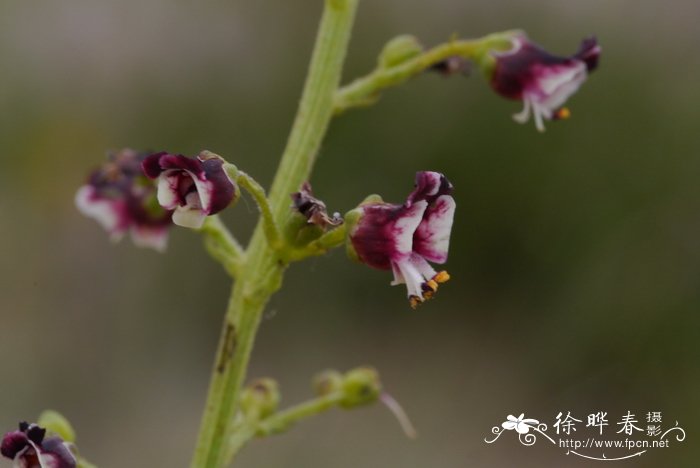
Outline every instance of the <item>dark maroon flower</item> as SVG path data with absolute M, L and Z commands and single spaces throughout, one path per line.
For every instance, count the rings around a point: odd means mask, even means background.
M 173 216 L 173 222 L 181 226 L 193 228 L 201 227 L 206 216 L 216 214 L 225 208 L 239 196 L 239 190 L 235 183 L 230 178 L 223 167 L 224 161 L 219 157 L 207 152 L 191 158 L 182 155 L 160 152 L 149 156 L 144 160 L 142 165 L 144 173 L 150 178 L 158 180 L 157 198 L 160 205 L 169 210 L 175 210 Z
M 442 174 L 435 172 L 418 172 L 414 189 L 403 205 L 390 204 L 377 199 L 369 199 L 346 217 L 349 227 L 348 233 L 350 242 L 348 246 L 350 253 L 363 263 L 378 269 L 393 270 L 394 278 L 392 285 L 406 284 L 410 303 L 413 308 L 435 293 L 439 284 L 450 279 L 446 271 L 436 272 L 428 261 L 441 264 L 447 261 L 449 242 L 456 203 L 451 195 L 452 185 Z
M 171 213 L 162 209 L 156 201 L 156 186 L 145 177 L 141 169 L 141 164 L 147 155 L 130 149 L 124 149 L 115 153 L 110 153 L 108 162 L 91 173 L 86 184 L 78 190 L 75 199 L 76 206 L 84 215 L 93 218 L 107 230 L 113 240 L 120 240 L 129 231 L 135 245 L 150 247 L 162 252 L 167 244 L 168 230 L 171 225 Z
M 13 466 L 17 468 L 74 468 L 77 464 L 76 458 L 70 449 L 70 445 L 57 436 L 45 437 L 47 431 L 35 424 L 29 424 L 25 422 L 20 422 L 18 430 L 6 433 L 3 437 L 0 452 L 3 456 L 13 460 Z
M 595 38 L 589 38 L 582 41 L 579 51 L 570 57 L 559 57 L 551 54 L 530 40 L 523 34 L 518 34 L 512 38 L 513 47 L 509 51 L 494 53 L 495 63 L 491 80 L 492 87 L 505 98 L 524 101 L 524 110 L 512 117 L 519 123 L 526 123 L 532 112 L 538 131 L 544 131 L 543 119 L 550 120 L 563 119 L 569 116 L 569 110 L 562 107 L 566 101 L 585 81 L 589 73 L 597 67 L 601 50 Z
M 299 192 L 294 192 L 291 196 L 293 203 L 293 208 L 307 219 L 307 223 L 315 225 L 324 228 L 331 226 L 339 226 L 343 221 L 338 212 L 334 213 L 332 217 L 328 215 L 326 206 L 324 202 L 314 197 L 311 186 L 308 182 L 302 184 Z

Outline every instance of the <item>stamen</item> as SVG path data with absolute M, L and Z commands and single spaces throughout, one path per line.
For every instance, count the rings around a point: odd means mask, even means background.
M 412 309 L 416 309 L 419 304 L 423 302 L 424 298 L 413 295 L 410 295 L 408 299 L 409 299 L 409 303 Z
M 383 392 L 380 396 L 380 400 L 392 413 L 396 418 L 405 434 L 408 438 L 415 439 L 417 436 L 417 432 L 406 413 L 397 401 L 387 393 Z
M 427 299 L 431 299 L 434 295 L 438 288 L 438 283 L 432 279 L 428 281 L 421 284 L 421 288 L 423 293 L 423 298 L 427 300 Z
M 434 281 L 438 283 L 443 283 L 447 282 L 450 278 L 450 276 L 447 271 L 444 270 L 439 272 L 431 279 Z
M 565 120 L 571 117 L 571 111 L 566 107 L 562 107 L 553 113 L 552 120 Z

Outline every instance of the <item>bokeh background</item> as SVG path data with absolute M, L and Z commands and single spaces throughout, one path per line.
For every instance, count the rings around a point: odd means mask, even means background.
M 590 466 L 542 440 L 526 449 L 509 433 L 491 446 L 482 441 L 509 414 L 525 414 L 551 424 L 560 410 L 584 418 L 589 412 L 608 411 L 612 426 L 629 409 L 641 419 L 647 411 L 662 411 L 666 428 L 676 421 L 688 431 L 688 439 L 619 465 L 693 467 L 698 459 L 700 283 L 700 61 L 698 57 L 700 4 L 694 1 L 602 1 L 387 0 L 361 3 L 343 81 L 369 72 L 382 45 L 397 34 L 412 33 L 431 46 L 457 33 L 466 38 L 518 26 L 555 53 L 572 53 L 582 37 L 596 33 L 604 49 L 601 67 L 570 102 L 571 120 L 549 124 L 545 135 L 509 119 L 521 106 L 494 95 L 477 72 L 472 78 L 424 76 L 386 94 L 374 108 L 347 113 L 333 122 L 311 182 L 330 209 L 344 212 L 373 191 L 400 202 L 410 190 L 416 169 L 440 170 L 453 180 L 458 207 L 448 268 L 453 278 L 430 303 L 413 312 L 407 306 L 402 287 L 389 288 L 390 274 L 350 263 L 341 251 L 291 267 L 283 290 L 271 301 L 257 341 L 250 375 L 278 378 L 286 405 L 309 397 L 309 380 L 318 370 L 372 364 L 380 370 L 386 388 L 404 405 L 421 434 L 415 442 L 405 438 L 386 409 L 379 405 L 351 412 L 333 411 L 299 425 L 286 434 L 250 444 L 238 461 L 245 467 L 497 467 Z M 204 148 L 219 152 L 266 184 L 270 181 L 293 117 L 321 10 L 320 1 L 183 2 L 162 0 L 86 1 L 5 1 L 0 2 L 0 295 L 0 427 L 4 431 L 50 407 L 65 413 L 76 427 L 83 454 L 103 467 L 188 466 L 229 287 L 224 272 L 207 257 L 195 233 L 174 229 L 167 255 L 137 249 L 127 240 L 114 246 L 95 222 L 78 215 L 72 197 L 89 170 L 102 162 L 107 148 L 130 147 L 195 154 Z M 245 240 L 253 228 L 255 206 L 248 200 L 224 215 L 238 236 Z

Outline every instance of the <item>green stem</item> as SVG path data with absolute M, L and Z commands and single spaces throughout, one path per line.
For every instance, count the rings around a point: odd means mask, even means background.
M 227 459 L 229 463 L 233 460 L 236 454 L 251 440 L 255 437 L 263 437 L 279 433 L 287 430 L 290 426 L 303 419 L 316 415 L 332 408 L 338 405 L 345 395 L 341 392 L 336 392 L 315 398 L 289 408 L 283 411 L 274 414 L 262 420 L 243 423 L 233 435 L 230 440 L 228 446 Z
M 262 436 L 266 436 L 282 432 L 286 430 L 293 424 L 303 419 L 310 417 L 337 406 L 344 397 L 344 393 L 339 391 L 315 398 L 289 408 L 274 414 L 260 421 L 257 426 L 257 435 Z
M 517 31 L 507 31 L 505 32 L 492 34 L 476 40 L 454 40 L 428 50 L 411 59 L 392 67 L 386 68 L 379 67 L 366 76 L 355 80 L 337 91 L 334 100 L 334 113 L 339 114 L 351 108 L 367 106 L 375 102 L 381 90 L 401 84 L 441 62 L 451 57 L 457 56 L 481 62 L 490 58 L 487 53 L 492 50 L 504 50 L 512 47 L 510 39 Z
M 298 261 L 308 257 L 322 255 L 326 253 L 333 248 L 338 247 L 344 244 L 347 230 L 345 223 L 325 233 L 317 239 L 300 248 L 294 249 L 288 252 L 285 256 L 285 260 L 290 261 Z
M 270 246 L 275 250 L 279 250 L 283 245 L 278 227 L 273 217 L 272 210 L 264 189 L 258 182 L 243 171 L 238 171 L 236 180 L 240 186 L 250 193 L 256 202 L 261 212 L 261 219 L 264 231 Z
M 269 298 L 279 287 L 286 264 L 268 244 L 263 221 L 260 220 L 252 237 L 240 275 L 233 288 L 223 327 L 195 453 L 191 466 L 195 468 L 217 468 L 225 466 L 226 443 L 231 436 L 238 405 L 238 401 L 263 309 Z M 274 220 L 278 226 L 283 225 L 290 211 L 286 200 L 309 176 L 317 153 L 333 113 L 333 95 L 338 86 L 358 0 L 326 0 L 323 14 L 306 82 L 297 114 L 287 145 L 271 188 L 269 200 Z
M 205 247 L 210 255 L 216 260 L 223 265 L 227 272 L 233 277 L 238 275 L 240 266 L 244 257 L 244 253 L 242 247 L 228 230 L 221 220 L 218 215 L 206 217 L 204 224 L 200 230 L 203 234 Z

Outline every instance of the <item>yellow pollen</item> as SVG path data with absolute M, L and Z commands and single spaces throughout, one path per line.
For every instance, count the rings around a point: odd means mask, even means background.
M 555 117 L 558 119 L 565 120 L 571 117 L 571 112 L 567 107 L 563 107 L 555 113 Z
M 426 300 L 430 299 L 434 296 L 435 292 L 430 290 L 423 292 L 423 299 Z
M 433 293 L 434 292 L 438 289 L 438 283 L 434 280 L 432 279 L 424 283 L 426 287 L 430 289 Z
M 416 309 L 417 306 L 422 302 L 423 302 L 423 299 L 418 297 L 419 296 L 413 296 L 413 295 L 409 297 L 409 303 L 412 309 Z
M 447 271 L 444 270 L 439 272 L 430 280 L 438 283 L 443 283 L 447 282 L 450 278 L 450 276 Z

